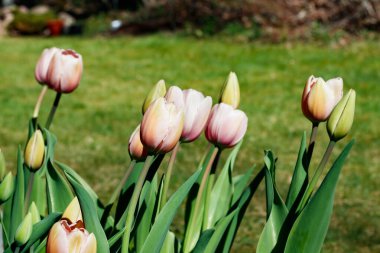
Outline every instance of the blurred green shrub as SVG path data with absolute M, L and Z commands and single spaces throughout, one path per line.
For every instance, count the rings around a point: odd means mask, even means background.
M 27 35 L 41 34 L 45 29 L 48 21 L 56 18 L 56 15 L 51 11 L 41 14 L 36 14 L 28 12 L 26 13 L 17 10 L 13 12 L 14 16 L 14 19 L 10 24 L 8 28 L 10 32 L 14 32 Z

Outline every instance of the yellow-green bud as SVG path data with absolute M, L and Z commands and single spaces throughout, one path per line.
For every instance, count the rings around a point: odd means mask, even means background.
M 154 102 L 157 98 L 164 97 L 166 93 L 166 88 L 164 80 L 161 80 L 157 82 L 157 83 L 150 91 L 146 97 L 144 101 L 142 109 L 142 113 L 145 114 L 146 111 L 152 102 Z
M 32 221 L 33 225 L 37 223 L 41 220 L 39 212 L 37 207 L 35 203 L 36 202 L 32 202 L 29 208 L 29 213 L 31 213 L 32 217 Z
M 44 158 L 45 148 L 43 136 L 41 131 L 40 130 L 36 130 L 31 137 L 28 142 L 26 147 L 24 156 L 25 164 L 32 170 L 38 170 L 41 166 L 43 162 Z
M 354 119 L 355 103 L 356 94 L 354 90 L 351 89 L 340 101 L 335 107 L 332 112 L 327 122 L 327 130 L 331 140 L 336 141 L 340 140 L 347 135 L 351 128 Z
M 221 103 L 229 104 L 230 105 L 235 109 L 239 106 L 240 102 L 240 91 L 239 84 L 237 76 L 234 72 L 230 72 L 228 77 L 221 91 L 221 93 L 219 101 Z
M 5 175 L 6 171 L 5 159 L 3 154 L 0 148 L 0 181 L 2 181 Z
M 11 172 L 7 172 L 9 173 L 4 177 L 4 179 L 0 184 L 0 203 L 3 203 L 9 199 L 12 194 L 14 190 L 15 185 L 15 181 L 13 176 Z
M 32 231 L 33 224 L 32 223 L 32 215 L 29 211 L 19 226 L 16 231 L 15 236 L 15 240 L 18 245 L 24 245 L 29 239 L 31 235 Z

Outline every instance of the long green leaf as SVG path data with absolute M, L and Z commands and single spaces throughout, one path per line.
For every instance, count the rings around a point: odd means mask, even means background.
M 208 229 L 202 232 L 202 233 L 197 243 L 192 252 L 193 253 L 203 253 L 209 242 L 212 236 L 215 231 L 215 230 L 213 227 L 212 229 Z
M 186 197 L 192 187 L 198 178 L 201 172 L 202 171 L 198 170 L 174 193 L 165 205 L 157 217 L 157 218 L 142 248 L 141 253 L 152 253 L 159 252 L 163 244 L 167 234 L 169 230 L 169 227 L 173 220 L 177 210 Z
M 81 208 L 83 216 L 85 226 L 88 231 L 94 233 L 97 241 L 97 252 L 108 253 L 109 251 L 109 247 L 107 239 L 104 231 L 100 223 L 97 213 L 95 204 L 89 193 L 85 189 L 80 183 L 69 174 L 65 172 L 66 176 L 73 188 L 78 198 Z
M 255 166 L 252 166 L 254 167 L 248 169 L 245 174 L 233 177 L 232 181 L 234 185 L 234 191 L 233 193 L 231 205 L 234 205 L 240 198 L 246 188 L 254 170 Z
M 354 143 L 353 139 L 344 149 L 332 166 L 316 193 L 312 197 L 309 202 L 302 211 L 291 229 L 285 248 L 285 253 L 292 253 L 297 252 L 301 253 L 320 252 L 327 232 L 333 209 L 335 190 L 343 164 L 349 153 Z

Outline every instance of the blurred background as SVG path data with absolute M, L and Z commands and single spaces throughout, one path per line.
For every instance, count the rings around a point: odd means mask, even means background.
M 380 84 L 380 0 L 244 0 L 229 1 L 203 0 L 72 0 L 0 0 L 0 147 L 6 156 L 8 169 L 15 171 L 17 146 L 24 144 L 27 133 L 27 123 L 41 88 L 34 80 L 34 67 L 43 49 L 47 47 L 73 48 L 84 57 L 84 74 L 79 88 L 72 94 L 63 96 L 51 130 L 57 135 L 56 159 L 73 167 L 93 186 L 103 200 L 107 199 L 122 176 L 129 162 L 127 149 L 129 137 L 141 118 L 141 105 L 148 91 L 159 79 L 164 79 L 168 85 L 177 85 L 183 88 L 195 88 L 212 97 L 215 104 L 225 79 L 231 70 L 237 73 L 241 87 L 241 108 L 249 116 L 249 128 L 236 164 L 235 175 L 244 172 L 254 164 L 261 168 L 264 149 L 272 149 L 278 157 L 277 184 L 282 196 L 286 197 L 303 130 L 310 134 L 311 123 L 302 115 L 300 104 L 301 93 L 310 74 L 328 79 L 339 76 L 343 77 L 345 89 L 354 88 L 358 94 L 355 120 L 351 134 L 338 144 L 333 155 L 334 159 L 349 139 L 356 138 L 356 143 L 343 169 L 337 189 L 333 216 L 323 252 L 380 252 L 380 128 Z M 262 185 L 250 205 L 234 244 L 232 252 L 254 252 L 265 221 L 265 193 Z M 194 143 L 181 146 L 174 174 L 172 192 L 192 174 L 207 145 L 204 136 Z M 316 167 L 327 145 L 328 138 L 322 123 L 312 166 Z M 41 110 L 41 124 L 45 121 L 55 94 L 49 92 Z M 181 235 L 183 221 L 181 212 L 172 228 Z

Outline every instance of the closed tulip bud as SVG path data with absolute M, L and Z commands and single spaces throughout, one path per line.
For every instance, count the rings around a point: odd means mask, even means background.
M 208 141 L 221 148 L 227 148 L 232 147 L 238 143 L 243 137 L 247 129 L 248 119 L 246 115 L 243 111 L 235 109 L 232 106 L 222 103 L 215 105 L 212 110 L 205 130 L 205 134 Z
M 3 180 L 4 177 L 6 172 L 6 168 L 5 159 L 3 154 L 0 148 L 0 181 Z
M 32 231 L 33 224 L 32 221 L 32 215 L 31 213 L 27 213 L 20 225 L 18 227 L 15 233 L 15 240 L 18 245 L 24 245 L 29 239 L 31 235 Z
M 64 93 L 70 93 L 78 87 L 83 71 L 83 67 L 82 56 L 73 50 L 70 49 L 66 50 L 61 50 L 55 53 L 52 58 L 48 70 L 47 75 L 46 82 L 49 87 L 57 92 Z
M 35 77 L 37 81 L 41 84 L 46 84 L 47 82 L 47 75 L 49 66 L 52 59 L 55 53 L 60 52 L 60 49 L 53 47 L 54 48 L 44 49 L 36 65 L 35 70 Z
M 184 121 L 184 116 L 183 111 L 177 108 L 173 103 L 169 103 L 163 98 L 158 98 L 148 109 L 145 114 L 142 121 L 140 131 L 140 137 L 142 142 L 148 149 L 150 153 L 166 153 L 172 150 L 175 146 L 179 140 L 182 132 Z
M 168 90 L 165 96 L 166 101 L 170 103 L 172 103 L 179 109 L 183 109 L 185 105 L 184 104 L 184 97 L 183 92 L 179 87 L 175 86 L 171 86 Z
M 356 92 L 351 89 L 341 100 L 336 106 L 332 112 L 330 117 L 327 122 L 327 130 L 331 140 L 336 141 L 340 140 L 347 135 L 351 128 L 353 123 L 354 117 L 355 106 Z
M 42 165 L 44 159 L 45 149 L 44 141 L 42 133 L 40 130 L 36 130 L 31 137 L 28 142 L 26 147 L 24 156 L 25 164 L 32 170 L 38 170 Z
M 132 134 L 129 140 L 128 150 L 131 157 L 133 159 L 138 161 L 143 160 L 147 157 L 148 153 L 148 151 L 144 146 L 141 141 L 140 136 L 140 126 L 139 124 Z
M 311 121 L 316 123 L 325 121 L 327 120 L 336 104 L 339 102 L 342 97 L 343 93 L 343 81 L 341 78 L 337 78 L 331 79 L 326 82 L 321 78 L 316 78 L 312 75 L 308 80 L 303 92 L 302 99 L 302 110 L 305 116 Z
M 65 211 L 62 216 L 62 219 L 67 219 L 73 222 L 80 220 L 83 220 L 80 205 L 77 197 L 75 197 L 70 203 L 65 210 Z
M 184 121 L 184 125 L 181 136 L 181 140 L 184 142 L 190 142 L 194 140 L 199 137 L 199 136 L 203 131 L 206 125 L 211 110 L 212 104 L 212 98 L 209 96 L 205 97 L 202 93 L 192 89 L 188 89 L 183 91 L 184 101 L 185 106 L 184 107 L 184 112 L 185 116 Z
M 97 249 L 97 244 L 96 239 L 93 233 L 89 233 L 85 228 L 83 222 L 80 220 L 76 222 L 72 222 L 66 219 L 62 219 L 54 224 L 49 232 L 46 249 L 46 253 L 96 253 Z
M 157 83 L 149 92 L 144 101 L 142 109 L 142 113 L 145 114 L 151 104 L 157 99 L 161 97 L 164 97 L 166 93 L 166 88 L 164 80 L 161 80 L 157 82 Z
M 239 84 L 237 76 L 234 72 L 230 72 L 228 77 L 222 89 L 219 101 L 221 103 L 229 104 L 230 105 L 235 109 L 239 106 L 240 102 L 240 91 Z
M 34 224 L 38 223 L 41 219 L 38 208 L 37 207 L 35 203 L 36 202 L 32 202 L 29 208 L 28 212 L 31 214 L 32 218 L 32 223 Z
M 11 196 L 14 190 L 15 186 L 15 181 L 13 176 L 11 172 L 8 172 L 8 173 L 0 183 L 0 203 L 3 203 L 8 200 Z

